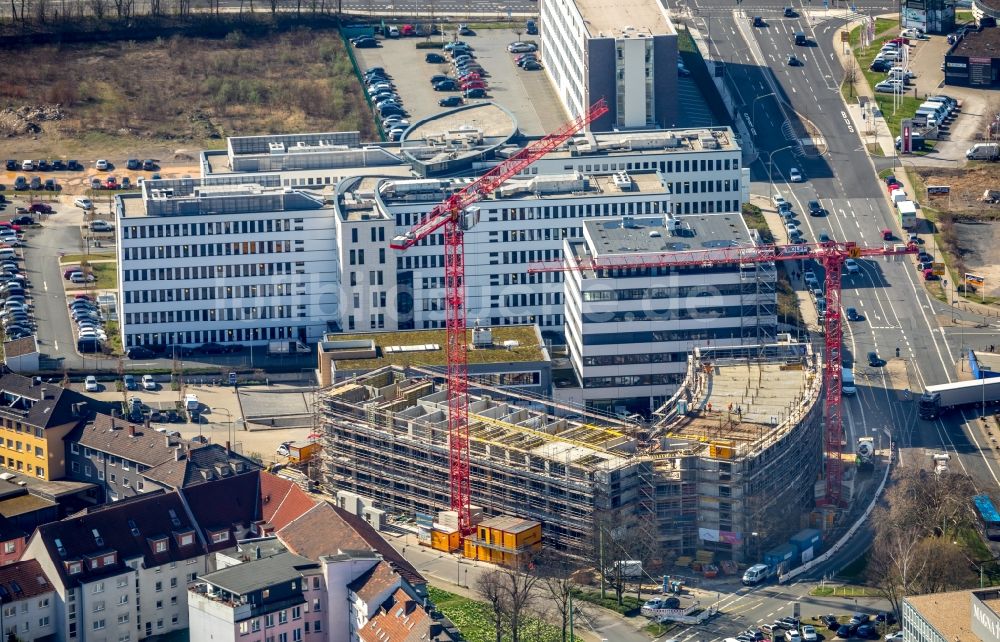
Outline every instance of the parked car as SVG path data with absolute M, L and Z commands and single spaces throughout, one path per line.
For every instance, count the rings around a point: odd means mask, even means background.
M 142 170 L 147 171 L 151 171 L 157 168 L 154 160 L 150 159 L 146 159 L 142 161 Z
M 458 89 L 458 87 L 454 80 L 449 79 L 438 82 L 434 86 L 434 91 L 454 91 Z
M 82 164 L 78 160 L 72 159 L 67 161 L 67 169 L 70 171 L 79 171 L 83 169 Z
M 465 98 L 484 98 L 487 96 L 485 88 L 471 88 L 464 91 Z
M 463 99 L 458 96 L 449 96 L 439 100 L 439 106 L 444 107 L 455 107 L 460 105 L 463 103 Z
M 33 176 L 30 180 L 30 190 L 42 190 L 42 183 L 41 178 L 37 176 Z
M 91 375 L 85 378 L 85 390 L 88 392 L 95 392 L 99 390 L 99 386 L 95 376 Z
M 425 62 L 435 64 L 445 63 L 445 58 L 441 54 L 435 53 L 427 53 L 425 56 Z
M 123 384 L 126 390 L 132 391 L 137 389 L 138 385 L 134 376 L 135 375 L 127 374 L 123 376 Z
M 142 385 L 144 390 L 157 390 L 157 384 L 152 375 L 147 374 L 142 376 Z
M 98 159 L 95 164 L 95 168 L 100 171 L 105 171 L 109 169 L 110 165 L 108 161 L 104 159 Z
M 132 360 L 138 360 L 151 359 L 155 357 L 155 354 L 149 349 L 143 346 L 132 346 L 126 350 L 126 356 Z M 145 375 L 142 380 L 145 384 Z
M 543 68 L 541 64 L 533 60 L 529 60 L 522 65 L 522 69 L 529 71 L 537 71 Z
M 128 159 L 126 163 L 126 168 L 130 170 L 138 170 L 141 165 L 139 159 Z
M 535 51 L 538 49 L 534 44 L 530 43 L 522 42 L 514 42 L 509 44 L 507 48 L 508 52 L 513 53 L 523 53 Z

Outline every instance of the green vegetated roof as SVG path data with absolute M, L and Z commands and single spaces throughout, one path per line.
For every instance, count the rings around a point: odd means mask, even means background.
M 375 342 L 379 357 L 374 359 L 348 359 L 335 361 L 337 368 L 349 370 L 373 369 L 387 365 L 410 366 L 446 366 L 446 329 L 348 334 L 333 334 L 326 336 L 329 341 L 371 340 Z M 468 364 L 542 361 L 544 353 L 534 326 L 492 327 L 493 348 L 468 349 Z M 434 344 L 440 347 L 435 350 L 385 353 L 384 348 L 392 346 L 410 346 Z M 503 348 L 504 341 L 518 341 L 518 346 L 514 348 Z M 472 345 L 472 329 L 467 329 L 467 345 Z

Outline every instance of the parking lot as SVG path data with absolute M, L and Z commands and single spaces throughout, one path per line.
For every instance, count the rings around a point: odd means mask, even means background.
M 477 60 L 486 71 L 488 98 L 515 114 L 520 132 L 530 136 L 543 135 L 558 128 L 568 119 L 544 71 L 526 71 L 519 69 L 506 49 L 507 45 L 517 39 L 517 34 L 507 29 L 485 29 L 472 36 L 464 36 L 460 39 L 472 47 Z M 383 66 L 391 77 L 411 123 L 445 110 L 437 104 L 440 99 L 461 92 L 436 92 L 428 80 L 435 74 L 452 75 L 449 64 L 429 64 L 423 61 L 427 52 L 443 53 L 438 49 L 415 49 L 421 38 L 402 38 L 397 39 L 381 39 L 381 47 L 374 49 L 356 49 L 354 53 L 362 70 L 375 66 Z

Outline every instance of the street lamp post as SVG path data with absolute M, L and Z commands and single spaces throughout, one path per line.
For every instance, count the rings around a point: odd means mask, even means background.
M 231 444 L 234 438 L 230 438 L 230 434 L 233 429 L 233 418 L 231 413 L 228 409 L 222 408 L 212 408 L 213 412 L 223 412 L 227 415 L 228 419 L 229 428 L 227 432 L 227 436 L 230 440 L 229 443 Z
M 793 144 L 774 150 L 768 154 L 768 168 L 770 191 L 770 195 L 774 196 L 773 168 L 773 156 L 778 153 L 798 146 Z

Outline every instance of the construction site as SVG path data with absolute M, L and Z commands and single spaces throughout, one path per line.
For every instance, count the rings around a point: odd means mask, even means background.
M 579 557 L 593 549 L 595 523 L 600 519 L 636 526 L 654 545 L 646 564 L 688 564 L 691 559 L 746 562 L 801 528 L 801 517 L 812 510 L 822 467 L 821 364 L 809 345 L 786 342 L 769 345 L 696 349 L 690 357 L 685 381 L 650 423 L 632 423 L 570 407 L 530 393 L 478 385 L 469 394 L 470 480 L 475 522 L 501 515 L 540 522 L 544 545 Z M 420 519 L 449 509 L 448 389 L 440 373 L 389 365 L 329 386 L 318 405 L 323 435 L 323 483 L 330 492 L 354 494 L 364 504 L 399 518 Z

